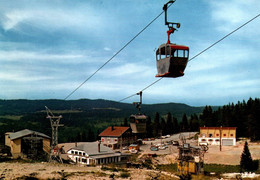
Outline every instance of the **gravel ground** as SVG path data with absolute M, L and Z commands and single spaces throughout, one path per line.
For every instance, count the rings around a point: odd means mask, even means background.
M 116 175 L 116 179 L 123 179 L 118 177 L 120 176 L 120 172 L 102 171 L 100 166 L 94 167 L 86 167 L 75 165 L 64 164 L 44 163 L 36 163 L 6 162 L 2 162 L 0 165 L 0 179 L 26 179 L 26 177 L 35 177 L 39 179 L 60 179 L 66 176 L 66 179 L 76 179 L 80 180 L 87 179 L 100 179 L 105 180 L 112 179 L 108 177 L 113 173 Z M 204 158 L 204 162 L 210 164 L 220 164 L 235 165 L 239 165 L 240 161 L 240 157 L 244 146 L 244 142 L 237 142 L 237 146 L 223 146 L 221 151 L 219 150 L 219 146 L 209 146 L 209 150 L 205 154 Z M 176 162 L 176 159 L 178 155 L 178 150 L 176 146 L 169 145 L 169 147 L 164 150 L 154 151 L 150 150 L 151 143 L 154 144 L 160 144 L 164 142 L 172 140 L 175 141 L 179 140 L 179 135 L 174 135 L 170 137 L 163 139 L 157 139 L 153 141 L 144 141 L 144 145 L 141 146 L 141 151 L 138 156 L 140 158 L 144 155 L 149 153 L 154 154 L 155 152 L 158 156 L 152 161 L 157 164 L 168 164 Z M 153 170 L 139 169 L 128 169 L 128 171 L 132 176 L 127 179 L 151 179 L 151 176 L 161 175 L 162 179 L 178 179 L 172 174 L 168 174 L 165 172 L 158 172 Z M 249 142 L 249 148 L 250 152 L 253 159 L 260 159 L 260 143 L 253 143 Z M 187 140 L 187 143 L 189 143 L 193 146 L 197 146 L 197 141 L 193 140 Z M 186 137 L 190 137 L 196 133 L 183 133 L 182 135 Z

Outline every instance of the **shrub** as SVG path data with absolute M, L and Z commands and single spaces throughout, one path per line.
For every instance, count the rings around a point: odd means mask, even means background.
M 131 176 L 130 173 L 125 172 L 121 172 L 123 173 L 120 173 L 120 177 L 123 178 L 127 178 Z

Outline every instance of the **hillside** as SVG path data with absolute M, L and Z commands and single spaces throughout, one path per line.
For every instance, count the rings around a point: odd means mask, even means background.
M 45 105 L 56 115 L 62 115 L 61 123 L 65 125 L 59 129 L 60 138 L 59 136 L 60 142 L 67 141 L 84 140 L 88 139 L 92 140 L 96 139 L 96 136 L 108 126 L 113 125 L 119 125 L 123 124 L 125 118 L 127 118 L 132 114 L 137 113 L 137 110 L 133 104 L 123 103 L 112 101 L 99 99 L 95 100 L 86 99 L 74 100 L 58 100 L 54 99 L 42 100 L 29 100 L 22 99 L 18 100 L 0 100 L 0 129 L 1 141 L 3 141 L 4 133 L 8 131 L 17 131 L 26 128 L 42 132 L 50 136 L 51 134 L 50 122 L 46 117 Z M 160 104 L 142 105 L 142 112 L 153 119 L 156 112 L 158 112 L 162 118 L 169 112 L 180 121 L 185 112 L 188 116 L 195 113 L 199 114 L 203 111 L 203 107 L 192 107 L 184 104 L 172 103 L 167 103 L 165 104 Z
M 29 113 L 33 113 L 43 111 L 45 111 L 45 106 L 52 110 L 61 110 L 65 113 L 71 111 L 71 110 L 79 112 L 92 112 L 92 115 L 102 116 L 103 112 L 108 112 L 106 113 L 112 112 L 119 117 L 127 117 L 131 114 L 133 114 L 137 112 L 133 104 L 123 103 L 112 101 L 99 99 L 97 100 L 84 99 L 76 100 L 58 100 L 54 99 L 48 100 L 27 100 L 21 99 L 19 100 L 0 100 L 0 116 L 9 115 L 23 115 Z M 184 112 L 188 115 L 196 113 L 201 113 L 204 107 L 194 107 L 183 104 L 177 103 L 166 103 L 164 104 L 153 104 L 149 105 L 143 104 L 142 107 L 142 112 L 149 116 L 153 117 L 155 112 L 159 112 L 161 114 L 165 114 L 169 112 L 177 116 L 182 116 Z

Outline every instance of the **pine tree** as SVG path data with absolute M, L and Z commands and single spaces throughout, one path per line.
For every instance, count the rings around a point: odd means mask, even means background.
M 128 127 L 129 125 L 128 126 L 128 122 L 127 118 L 124 118 L 124 122 L 123 125 L 124 127 Z
M 160 129 L 161 131 L 159 119 L 160 117 L 158 112 L 156 112 L 154 121 L 153 126 L 153 136 L 155 137 L 159 136 L 159 135 Z
M 95 135 L 91 128 L 89 128 L 88 133 L 88 141 L 91 142 L 95 141 Z
M 149 139 L 150 138 L 153 136 L 153 131 L 152 127 L 151 118 L 150 116 L 147 117 L 146 126 L 146 135 Z
M 177 133 L 180 132 L 180 126 L 179 126 L 177 118 L 173 117 L 173 126 L 174 130 L 173 128 L 173 133 Z
M 240 166 L 240 170 L 241 172 L 246 171 L 252 171 L 253 169 L 253 162 L 250 151 L 249 152 L 248 144 L 249 143 L 245 142 L 243 153 L 241 155 Z
M 161 127 L 162 135 L 166 135 L 166 130 L 167 132 L 166 127 L 166 123 L 164 118 L 161 118 Z
M 174 132 L 173 133 L 174 128 L 172 118 L 170 111 L 167 115 L 166 126 L 166 134 L 173 134 Z
M 183 133 L 185 131 L 189 131 L 188 119 L 187 118 L 186 114 L 184 114 L 182 118 L 182 128 L 181 126 Z

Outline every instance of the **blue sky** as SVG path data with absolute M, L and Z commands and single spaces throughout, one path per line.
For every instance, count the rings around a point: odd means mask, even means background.
M 0 0 L 0 99 L 63 99 L 99 68 L 162 11 L 162 5 L 168 1 L 148 0 L 77 0 L 73 1 L 63 0 L 32 0 L 8 1 Z M 206 52 L 189 62 L 183 77 L 172 79 L 163 79 L 148 89 L 143 94 L 143 104 L 173 102 L 184 103 L 195 106 L 214 105 L 222 105 L 243 100 L 244 99 L 259 97 L 260 91 L 260 30 L 260 17 L 252 22 Z M 71 96 L 68 99 L 88 98 L 93 99 L 106 99 L 118 101 L 139 91 L 155 81 L 156 69 L 155 50 L 161 44 L 167 42 L 167 28 L 164 24 L 164 15 L 162 15 L 138 37 L 117 56 Z M 247 21 L 260 13 L 260 2 L 256 0 L 222 0 L 214 1 L 202 0 L 198 1 L 190 0 L 177 0 L 168 11 L 168 20 L 182 23 L 181 27 L 171 38 L 172 42 L 190 46 L 190 57 L 192 57 Z M 138 100 L 138 96 L 123 101 L 129 103 Z

